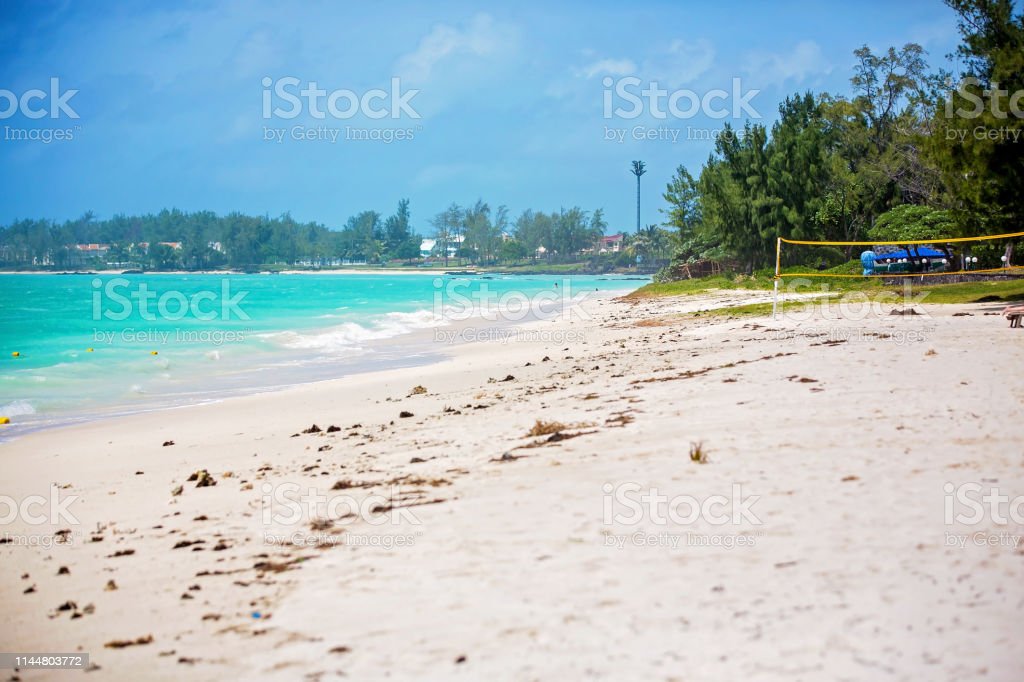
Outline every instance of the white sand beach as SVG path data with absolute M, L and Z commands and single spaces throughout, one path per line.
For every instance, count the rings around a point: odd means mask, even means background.
M 950 489 L 972 483 L 1013 497 L 1024 495 L 1024 333 L 1008 327 L 995 304 L 917 306 L 925 315 L 830 319 L 828 311 L 780 318 L 691 316 L 691 310 L 764 300 L 767 294 L 726 292 L 697 297 L 590 302 L 591 320 L 533 323 L 515 338 L 449 345 L 445 361 L 422 368 L 382 371 L 208 405 L 149 413 L 30 434 L 2 446 L 2 488 L 19 501 L 58 486 L 78 524 L 8 524 L 0 555 L 0 598 L 6 606 L 0 646 L 5 651 L 87 652 L 98 679 L 282 679 L 566 679 L 751 680 L 1019 679 L 1024 648 L 1016 629 L 1024 612 L 1024 528 L 987 512 L 974 523 L 946 523 Z M 615 497 L 624 493 L 721 502 L 692 518 L 672 519 Z M 284 491 L 314 491 L 335 504 L 289 524 L 267 500 Z M 34 670 L 16 673 L 22 680 L 77 679 L 81 672 Z M 708 461 L 692 461 L 690 451 L 699 443 Z M 59 530 L 66 543 L 40 547 Z M 528 436 L 538 421 L 557 424 Z

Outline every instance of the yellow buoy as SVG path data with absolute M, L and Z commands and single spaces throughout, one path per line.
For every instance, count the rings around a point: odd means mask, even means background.
M 5 425 L 10 423 L 10 419 L 7 417 L 0 417 L 0 425 Z
M 151 355 L 158 355 L 158 351 L 151 351 Z
M 90 347 L 86 349 L 86 352 L 94 352 L 94 349 Z
M 20 357 L 20 352 L 14 351 L 16 352 L 12 352 L 12 357 Z

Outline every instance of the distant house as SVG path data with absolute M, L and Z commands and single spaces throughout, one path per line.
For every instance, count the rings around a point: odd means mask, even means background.
M 76 244 L 75 249 L 71 258 L 71 264 L 84 265 L 94 258 L 102 259 L 106 258 L 106 254 L 110 253 L 111 249 L 111 244 Z
M 83 258 L 105 258 L 110 249 L 110 244 L 89 243 L 91 244 L 76 244 L 75 248 Z
M 181 250 L 182 246 L 182 242 L 158 242 L 159 245 L 167 246 L 175 250 Z M 150 246 L 150 242 L 140 242 L 136 245 L 141 249 L 148 252 Z
M 434 248 L 436 244 L 436 240 L 428 238 L 424 238 L 421 242 L 420 249 L 420 257 L 427 258 L 431 256 L 433 252 Z
M 432 238 L 425 238 L 421 240 L 420 251 L 420 258 L 427 258 L 434 256 L 444 257 L 444 254 L 437 253 L 438 245 L 439 240 Z M 454 257 L 464 239 L 463 235 L 451 235 L 449 238 L 447 248 L 449 258 Z
M 621 233 L 602 237 L 599 243 L 599 253 L 617 253 L 621 251 L 623 247 L 625 234 Z
M 89 244 L 76 244 L 68 248 L 67 251 L 65 264 L 69 266 L 76 267 L 91 265 L 96 260 L 104 260 L 107 256 L 110 250 L 110 244 L 91 243 Z

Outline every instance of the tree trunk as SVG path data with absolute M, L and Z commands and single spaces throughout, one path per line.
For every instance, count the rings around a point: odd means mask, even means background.
M 641 195 L 640 190 L 640 177 L 641 176 L 637 175 L 637 221 L 636 225 L 637 233 L 639 233 L 641 225 L 640 208 L 640 199 Z

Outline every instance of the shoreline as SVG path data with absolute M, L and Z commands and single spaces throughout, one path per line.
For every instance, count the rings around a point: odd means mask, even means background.
M 383 269 L 345 269 L 313 271 L 309 270 L 294 270 L 247 272 L 224 270 L 172 270 L 133 272 L 127 273 L 122 269 L 54 271 L 50 270 L 32 271 L 0 271 L 0 275 L 87 275 L 120 276 L 125 274 L 134 276 L 167 275 L 272 275 L 285 274 L 289 275 L 326 274 L 342 274 L 347 275 L 368 274 L 442 274 L 421 269 L 418 271 L 406 269 Z
M 340 380 L 356 375 L 398 369 L 410 369 L 443 362 L 451 357 L 452 349 L 464 344 L 480 342 L 467 337 L 471 331 L 490 332 L 501 338 L 503 329 L 521 329 L 527 333 L 532 327 L 551 322 L 537 318 L 536 310 L 525 322 L 511 322 L 506 320 L 488 321 L 480 314 L 464 320 L 428 328 L 414 328 L 394 336 L 367 341 L 362 353 L 349 358 L 339 357 L 335 362 L 344 368 L 344 373 L 324 378 L 309 378 L 311 367 L 303 366 L 301 373 L 296 370 L 277 370 L 283 374 L 291 375 L 291 380 L 283 376 L 279 382 L 222 388 L 191 386 L 185 393 L 195 397 L 197 404 L 172 401 L 173 394 L 151 394 L 139 396 L 149 404 L 134 409 L 124 397 L 113 403 L 100 405 L 86 411 L 76 409 L 39 416 L 46 420 L 23 422 L 14 416 L 9 424 L 0 425 L 0 446 L 31 434 L 101 421 L 203 405 L 242 398 L 252 394 L 272 394 L 298 387 Z M 618 298 L 628 289 L 585 293 L 589 302 Z M 250 366 L 241 371 L 254 372 L 258 367 Z M 331 329 L 330 324 L 321 329 Z
M 352 678 L 451 676 L 579 679 L 594 669 L 612 677 L 790 679 L 810 671 L 854 678 L 874 675 L 883 661 L 890 675 L 963 677 L 984 666 L 991 679 L 1013 679 L 1024 647 L 1013 635 L 1020 613 L 1015 599 L 980 597 L 1018 594 L 1023 546 L 975 545 L 977 532 L 997 542 L 1008 530 L 988 518 L 971 527 L 943 522 L 944 484 L 995 480 L 1010 496 L 1024 494 L 1024 476 L 1016 456 L 1024 436 L 1024 399 L 1019 382 L 978 378 L 1020 367 L 1024 348 L 992 304 L 920 305 L 926 315 L 833 320 L 818 313 L 780 318 L 691 317 L 693 311 L 763 300 L 770 292 L 727 291 L 682 298 L 593 301 L 589 320 L 530 323 L 531 329 L 577 335 L 571 342 L 531 336 L 453 345 L 449 358 L 420 368 L 384 370 L 215 403 L 34 433 L 4 445 L 3 489 L 19 500 L 58 485 L 78 523 L 6 525 L 0 596 L 9 606 L 9 624 L 0 639 L 9 651 L 85 651 L 107 676 L 125 677 L 142 668 L 160 679 L 212 679 L 224 674 L 286 680 L 342 670 Z M 604 517 L 623 485 L 671 496 L 732 496 L 726 507 L 754 512 L 721 526 L 706 518 L 665 524 L 647 512 L 637 521 Z M 285 491 L 314 491 L 343 506 L 307 510 L 294 522 L 275 513 Z M 21 545 L 24 538 L 50 538 L 63 529 L 71 544 Z M 709 457 L 695 463 L 689 453 L 698 442 Z M 977 617 L 956 619 L 966 599 Z M 541 421 L 562 427 L 531 435 Z M 22 671 L 23 680 L 46 678 L 37 671 Z M 936 650 L 936 636 L 958 645 Z
M 341 268 L 317 270 L 262 270 L 258 272 L 240 272 L 236 270 L 146 270 L 142 272 L 129 272 L 130 275 L 173 274 L 222 274 L 226 275 L 279 274 L 428 274 L 439 275 L 464 274 L 476 276 L 492 276 L 496 275 L 509 276 L 588 276 L 588 278 L 600 278 L 604 276 L 633 280 L 650 280 L 652 274 L 644 274 L 636 272 L 600 272 L 580 271 L 562 272 L 555 270 L 548 272 L 516 272 L 515 268 L 494 270 L 477 268 L 466 265 L 454 265 L 450 267 L 414 267 L 402 268 L 392 267 L 370 268 Z M 36 274 L 121 275 L 126 274 L 123 269 L 98 270 L 0 270 L 0 274 Z

